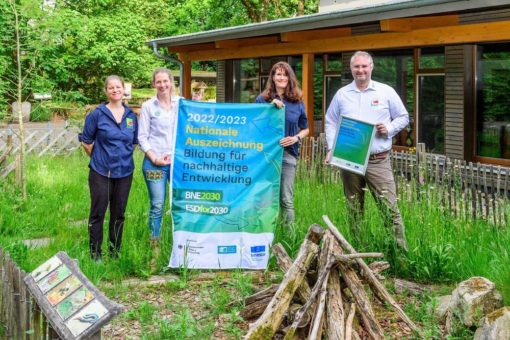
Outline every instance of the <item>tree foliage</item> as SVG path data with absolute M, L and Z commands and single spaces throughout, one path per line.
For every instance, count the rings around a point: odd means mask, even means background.
M 23 94 L 26 99 L 34 92 L 52 92 L 53 97 L 86 102 L 97 102 L 103 97 L 102 82 L 108 74 L 118 74 L 138 86 L 148 86 L 152 69 L 165 63 L 155 57 L 146 42 L 157 37 L 170 36 L 245 24 L 251 22 L 293 16 L 299 13 L 310 13 L 316 11 L 318 0 L 280 0 L 276 1 L 254 0 L 114 0 L 56 0 L 54 5 L 45 0 L 15 0 L 19 6 L 20 22 L 23 37 L 22 50 L 24 68 L 28 70 Z M 14 35 L 12 29 L 12 15 L 5 1 L 0 1 L 0 112 L 5 111 L 15 67 L 14 50 Z M 194 67 L 211 68 L 208 64 Z M 254 16 L 253 11 L 257 12 L 259 17 Z

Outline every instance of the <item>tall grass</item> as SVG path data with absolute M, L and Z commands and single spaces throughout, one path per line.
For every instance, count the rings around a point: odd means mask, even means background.
M 424 282 L 441 282 L 452 283 L 459 282 L 473 276 L 483 276 L 495 282 L 502 293 L 506 301 L 510 301 L 510 259 L 508 243 L 510 245 L 510 226 L 494 226 L 483 220 L 475 219 L 456 218 L 451 211 L 443 207 L 440 196 L 435 186 L 417 186 L 415 182 L 397 178 L 399 195 L 399 206 L 406 229 L 409 251 L 406 255 L 396 249 L 392 232 L 384 226 L 383 218 L 371 194 L 367 191 L 365 195 L 365 214 L 360 226 L 360 235 L 353 236 L 341 182 L 329 169 L 314 166 L 310 171 L 302 166 L 295 188 L 295 207 L 300 236 L 306 231 L 307 226 L 313 223 L 321 223 L 321 216 L 326 213 L 334 223 L 358 251 L 381 251 L 390 263 L 392 275 Z M 287 248 L 294 252 L 299 246 L 293 243 Z M 281 237 L 284 243 L 291 236 Z M 510 208 L 507 201 L 506 209 Z
M 0 245 L 8 250 L 20 266 L 27 271 L 31 271 L 39 264 L 59 251 L 65 251 L 72 257 L 78 259 L 82 270 L 95 283 L 105 280 L 117 280 L 133 275 L 143 277 L 150 275 L 150 263 L 152 252 L 149 243 L 149 231 L 147 226 L 148 202 L 147 191 L 140 168 L 142 157 L 141 152 L 136 153 L 136 165 L 132 187 L 126 212 L 126 218 L 120 259 L 110 261 L 107 257 L 101 265 L 90 261 L 88 246 L 88 218 L 90 199 L 88 184 L 88 158 L 80 151 L 68 157 L 39 158 L 29 157 L 27 163 L 27 187 L 29 195 L 27 202 L 22 202 L 15 186 L 8 182 L 0 183 L 2 194 L 0 198 Z M 161 255 L 157 260 L 158 269 L 162 269 L 169 259 L 171 231 L 171 224 L 169 216 L 164 216 Z M 20 241 L 24 240 L 40 238 L 50 237 L 50 246 L 31 249 Z M 105 224 L 105 241 L 107 238 L 107 218 Z
M 281 242 L 292 256 L 296 254 L 310 224 L 317 223 L 322 224 L 322 215 L 327 214 L 358 251 L 382 251 L 391 265 L 391 273 L 396 276 L 426 282 L 458 282 L 476 275 L 484 276 L 495 282 L 507 301 L 510 301 L 510 258 L 508 245 L 510 241 L 510 226 L 495 227 L 482 220 L 475 220 L 455 218 L 443 205 L 433 186 L 418 186 L 414 183 L 398 178 L 400 197 L 399 205 L 406 229 L 410 252 L 404 254 L 396 250 L 391 231 L 384 227 L 383 219 L 371 194 L 366 192 L 365 214 L 360 226 L 361 233 L 356 237 L 352 234 L 347 206 L 340 181 L 332 176 L 331 171 L 316 164 L 310 168 L 300 167 L 295 187 L 296 224 L 291 227 L 278 226 L 275 236 L 275 242 Z M 148 205 L 148 196 L 141 172 L 142 153 L 138 151 L 135 156 L 136 167 L 128 205 L 120 259 L 96 264 L 89 259 L 87 221 L 89 209 L 88 174 L 88 158 L 80 151 L 69 157 L 39 158 L 29 157 L 27 165 L 29 198 L 27 202 L 22 202 L 15 186 L 8 182 L 0 182 L 0 245 L 8 250 L 21 267 L 28 272 L 60 250 L 66 251 L 71 257 L 78 259 L 81 269 L 95 283 L 105 280 L 116 281 L 131 276 L 145 277 L 151 274 L 150 263 L 153 255 L 150 247 L 147 223 Z M 164 216 L 161 253 L 156 262 L 156 271 L 164 270 L 168 262 L 171 246 L 171 225 L 170 216 Z M 51 240 L 49 246 L 33 249 L 27 247 L 20 241 L 48 236 Z

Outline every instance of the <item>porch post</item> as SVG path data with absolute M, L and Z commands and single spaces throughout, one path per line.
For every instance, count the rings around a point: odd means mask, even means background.
M 314 54 L 310 53 L 306 53 L 302 55 L 303 62 L 302 75 L 302 80 L 303 100 L 306 110 L 310 133 L 310 136 L 314 136 L 314 111 L 313 113 L 314 105 Z
M 184 78 L 179 81 L 182 81 L 183 87 L 182 85 L 183 91 L 184 92 L 180 95 L 186 99 L 190 99 L 192 98 L 191 91 L 191 61 L 186 53 L 179 53 L 179 59 L 182 61 L 183 65 L 183 71 L 182 78 Z

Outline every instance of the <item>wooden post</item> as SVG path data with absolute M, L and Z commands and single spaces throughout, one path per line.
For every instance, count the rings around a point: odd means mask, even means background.
M 309 132 L 310 136 L 314 136 L 314 54 L 306 53 L 302 55 L 303 62 L 302 79 L 303 99 L 307 116 L 309 128 Z
M 186 53 L 179 53 L 179 59 L 182 61 L 183 65 L 183 71 L 182 78 L 184 78 L 179 80 L 183 83 L 183 87 L 182 85 L 183 93 L 179 94 L 186 99 L 190 99 L 192 98 L 191 89 L 191 61 Z
M 426 147 L 425 143 L 417 143 L 416 150 L 417 165 L 418 175 L 418 184 L 423 185 L 425 181 L 426 161 L 427 160 L 426 155 Z

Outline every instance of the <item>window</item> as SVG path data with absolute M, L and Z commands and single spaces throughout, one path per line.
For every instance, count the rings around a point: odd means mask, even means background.
M 258 75 L 259 67 L 258 59 L 243 59 L 239 60 L 234 60 L 233 65 L 233 102 L 250 103 L 255 102 L 256 97 L 258 96 L 260 92 Z
M 510 86 L 508 79 L 510 79 L 510 43 L 504 43 L 500 44 L 491 44 L 478 46 L 477 51 L 477 61 L 476 100 L 477 104 L 476 121 L 476 153 L 478 156 L 495 158 L 510 159 L 510 102 L 509 98 Z
M 420 74 L 417 76 L 418 94 L 417 92 L 418 142 L 424 143 L 428 152 L 437 153 L 444 153 L 444 145 L 445 127 L 444 129 L 445 103 L 444 94 L 445 90 L 443 74 Z
M 414 59 L 412 50 L 398 50 L 396 51 L 386 51 L 373 53 L 374 59 L 374 68 L 372 78 L 377 81 L 384 83 L 393 87 L 400 96 L 410 116 L 410 122 L 408 127 L 403 129 L 393 140 L 393 144 L 399 146 L 414 146 L 413 130 L 414 122 Z
M 333 98 L 336 93 L 342 86 L 342 76 L 340 75 L 325 75 L 324 83 L 325 105 L 325 109 L 329 108 L 329 106 Z
M 445 62 L 444 51 L 444 47 L 429 47 L 425 48 L 420 48 L 419 50 L 420 54 L 419 59 L 419 69 L 440 69 L 444 68 Z

